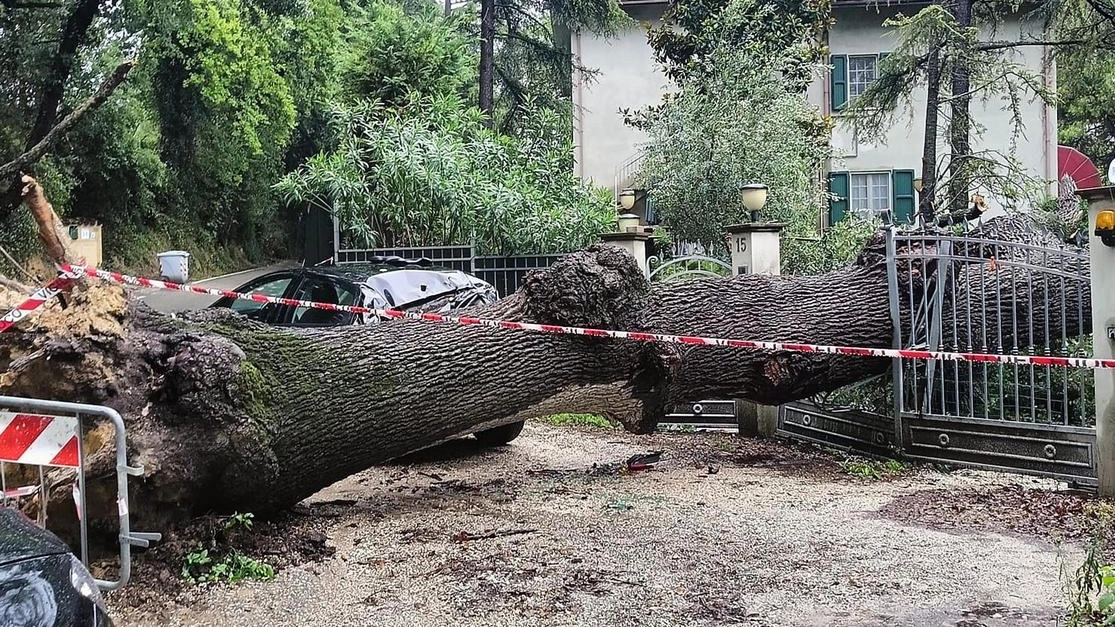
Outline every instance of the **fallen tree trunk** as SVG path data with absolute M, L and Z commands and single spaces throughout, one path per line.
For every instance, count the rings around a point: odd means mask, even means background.
M 354 472 L 437 443 L 500 424 L 565 411 L 604 413 L 636 432 L 652 429 L 668 404 L 698 397 L 745 398 L 772 405 L 835 389 L 886 371 L 889 359 L 663 344 L 399 320 L 368 327 L 303 330 L 266 327 L 221 309 L 176 318 L 157 314 L 133 302 L 124 307 L 117 291 L 104 287 L 86 292 L 76 312 L 0 337 L 0 393 L 106 404 L 122 412 L 128 424 L 131 458 L 145 465 L 146 475 L 135 483 L 135 516 L 148 528 L 208 510 L 268 512 L 287 506 Z M 490 318 L 664 333 L 889 348 L 892 332 L 885 265 L 877 239 L 851 267 L 813 277 L 748 276 L 648 284 L 629 255 L 616 247 L 598 246 L 566 257 L 548 269 L 530 275 L 519 293 L 472 314 Z M 111 472 L 111 450 L 86 440 L 93 474 Z M 902 282 L 925 279 L 903 274 Z
M 610 414 L 634 431 L 652 428 L 665 405 L 696 393 L 733 395 L 774 403 L 833 389 L 884 370 L 887 360 L 668 345 L 395 320 L 374 326 L 318 330 L 290 330 L 259 325 L 225 311 L 208 311 L 184 320 L 160 315 L 133 304 L 119 313 L 119 329 L 92 333 L 85 329 L 19 332 L 0 338 L 0 391 L 7 394 L 109 404 L 126 416 L 133 455 L 148 471 L 137 487 L 138 512 L 174 518 L 214 508 L 265 511 L 289 505 L 358 470 L 444 440 L 517 419 L 563 411 L 592 411 Z M 478 313 L 488 317 L 596 327 L 870 346 L 889 346 L 890 330 L 885 274 L 875 265 L 858 265 L 826 276 L 797 278 L 747 277 L 648 285 L 630 257 L 620 249 L 600 246 L 569 256 L 551 268 L 531 276 L 520 293 Z M 853 321 L 845 314 L 849 302 L 860 305 Z

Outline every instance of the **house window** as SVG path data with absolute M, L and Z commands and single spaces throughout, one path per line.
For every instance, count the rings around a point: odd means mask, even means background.
M 868 56 L 850 56 L 848 60 L 848 83 L 849 101 L 854 99 L 863 93 L 867 88 L 877 77 L 877 66 L 878 58 L 874 55 Z
M 849 209 L 854 213 L 866 218 L 881 217 L 892 209 L 891 178 L 890 173 L 852 173 L 850 177 Z
M 879 78 L 879 62 L 885 58 L 888 53 L 881 53 L 869 55 L 830 55 L 831 68 L 829 84 L 830 90 L 830 110 L 834 112 L 842 110 L 847 104 L 865 92 L 872 82 Z
M 829 190 L 831 194 L 828 224 L 836 224 L 850 214 L 858 215 L 867 218 L 885 218 L 888 211 L 897 224 L 913 224 L 916 199 L 914 187 L 915 170 L 902 169 L 882 172 L 829 172 Z

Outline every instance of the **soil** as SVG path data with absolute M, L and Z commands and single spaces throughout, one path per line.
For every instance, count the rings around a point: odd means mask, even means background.
M 1091 514 L 1089 505 L 1098 500 L 1092 494 L 1073 491 L 1055 491 L 1012 484 L 997 489 L 927 490 L 898 497 L 879 511 L 880 515 L 899 521 L 924 525 L 931 528 L 976 531 L 992 529 L 1056 542 L 1066 540 L 1083 541 L 1091 537 L 1096 521 Z
M 281 567 L 274 581 L 194 586 L 179 580 L 182 554 L 219 532 L 220 520 L 198 521 L 138 560 L 132 585 L 108 598 L 119 625 L 453 625 L 470 626 L 567 625 L 936 625 L 1056 625 L 1064 600 L 1059 572 L 1079 564 L 1085 498 L 1052 481 L 975 471 L 940 472 L 918 468 L 877 481 L 843 473 L 839 457 L 813 448 L 716 434 L 669 433 L 647 436 L 530 424 L 512 445 L 484 451 L 472 439 L 453 442 L 390 465 L 373 468 L 327 488 L 286 515 L 236 539 L 240 550 Z M 631 471 L 631 457 L 655 462 L 650 470 Z

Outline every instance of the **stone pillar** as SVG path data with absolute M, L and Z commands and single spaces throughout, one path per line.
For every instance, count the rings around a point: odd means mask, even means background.
M 1115 354 L 1115 266 L 1115 248 L 1103 244 L 1099 236 L 1095 236 L 1096 218 L 1098 211 L 1115 210 L 1115 187 L 1102 187 L 1078 190 L 1077 194 L 1089 202 L 1090 274 L 1094 357 L 1104 359 L 1111 359 Z M 1098 476 L 1100 497 L 1115 497 L 1115 401 L 1115 370 L 1097 368 L 1094 372 L 1095 390 L 1097 445 L 1095 453 Z
M 733 275 L 748 274 L 757 274 L 780 275 L 780 233 L 785 225 L 780 223 L 746 223 L 727 227 L 731 256 Z
M 747 223 L 727 227 L 733 275 L 752 274 L 780 275 L 780 233 L 784 225 L 779 223 Z M 747 400 L 735 400 L 735 406 L 739 435 L 758 435 L 764 437 L 773 437 L 777 429 L 778 419 L 778 407 L 762 405 Z M 765 338 L 740 338 L 744 339 L 767 339 Z
M 601 235 L 601 239 L 606 243 L 623 248 L 632 254 L 645 276 L 649 276 L 649 267 L 647 251 L 647 244 L 651 236 L 644 231 L 630 231 L 626 232 L 605 233 Z

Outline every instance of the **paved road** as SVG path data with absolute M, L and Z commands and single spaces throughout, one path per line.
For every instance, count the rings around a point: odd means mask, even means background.
M 137 298 L 156 310 L 166 313 L 170 313 L 204 308 L 216 301 L 215 297 L 205 295 L 150 289 L 145 289 L 140 291 Z M 232 289 L 254 278 L 276 270 L 297 265 L 293 262 L 287 261 L 249 270 L 223 275 L 200 281 L 194 283 L 198 285 L 220 289 Z

